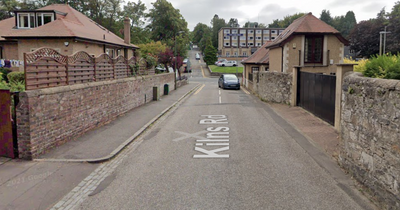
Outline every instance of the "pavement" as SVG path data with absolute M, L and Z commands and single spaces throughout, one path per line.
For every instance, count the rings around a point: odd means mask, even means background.
M 24 206 L 39 209 L 44 206 L 52 205 L 59 200 L 78 183 L 94 170 L 98 165 L 89 163 L 100 163 L 109 161 L 115 157 L 155 122 L 166 113 L 198 88 L 200 83 L 190 83 L 170 92 L 170 94 L 162 97 L 160 101 L 154 101 L 130 111 L 109 124 L 91 131 L 79 137 L 74 141 L 69 142 L 32 161 L 14 160 L 0 158 L 0 209 L 23 209 Z M 269 107 L 309 140 L 311 144 L 323 151 L 329 157 L 337 160 L 339 142 L 338 133 L 333 127 L 301 108 L 280 104 L 264 103 Z M 38 189 L 51 196 L 38 198 L 36 194 Z M 65 188 L 57 193 L 44 189 L 53 187 Z M 60 176 L 65 180 L 65 184 L 60 184 Z M 16 206 L 18 202 L 26 202 L 21 206 Z M 39 204 L 31 204 L 36 201 L 42 199 Z M 74 171 L 79 171 L 77 176 Z

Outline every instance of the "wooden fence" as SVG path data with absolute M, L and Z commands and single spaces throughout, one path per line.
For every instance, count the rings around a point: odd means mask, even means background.
M 62 86 L 109 80 L 125 78 L 133 76 L 137 74 L 142 75 L 155 74 L 156 71 L 147 69 L 147 63 L 143 58 L 137 63 L 136 58 L 132 57 L 128 60 L 121 56 L 113 59 L 106 54 L 102 54 L 95 58 L 89 55 L 88 53 L 81 51 L 69 56 L 62 55 L 56 51 L 50 48 L 40 48 L 38 50 L 24 54 L 24 62 L 25 82 L 26 90 L 38 89 L 52 87 Z M 138 64 L 140 66 L 136 72 L 133 67 Z

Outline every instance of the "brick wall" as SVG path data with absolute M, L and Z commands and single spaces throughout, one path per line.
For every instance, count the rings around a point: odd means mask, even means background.
M 20 93 L 20 102 L 17 108 L 18 141 L 20 157 L 24 159 L 31 159 L 45 153 L 52 148 L 74 139 L 78 136 L 92 129 L 100 126 L 114 119 L 118 116 L 134 108 L 149 102 L 153 99 L 153 86 L 159 86 L 161 96 L 164 84 L 170 84 L 170 90 L 174 90 L 174 73 L 158 75 L 90 83 L 35 90 L 28 91 Z
M 339 160 L 340 164 L 354 177 L 366 187 L 376 201 L 380 204 L 383 209 L 400 209 L 400 189 L 399 185 L 400 179 L 400 81 L 396 80 L 376 79 L 362 77 L 359 73 L 352 73 L 344 79 L 342 98 L 341 137 L 341 148 Z

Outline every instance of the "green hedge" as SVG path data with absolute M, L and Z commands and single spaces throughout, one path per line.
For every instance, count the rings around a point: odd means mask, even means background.
M 363 71 L 363 75 L 369 77 L 387 79 L 395 79 L 400 80 L 400 54 L 396 55 L 395 55 L 387 54 L 389 55 L 375 56 L 374 56 L 365 63 L 365 70 Z

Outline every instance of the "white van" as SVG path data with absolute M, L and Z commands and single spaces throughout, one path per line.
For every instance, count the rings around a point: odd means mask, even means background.
M 196 60 L 200 60 L 200 54 L 198 53 L 196 53 Z

